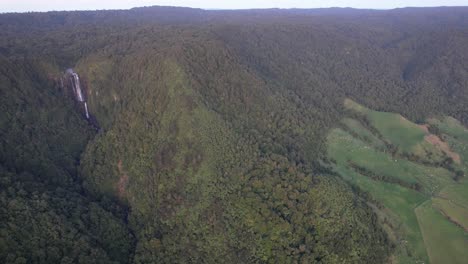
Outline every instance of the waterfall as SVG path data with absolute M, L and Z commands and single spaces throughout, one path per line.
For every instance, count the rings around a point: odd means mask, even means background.
M 75 85 L 75 89 L 77 98 L 78 101 L 83 102 L 84 102 L 84 100 L 82 92 L 80 85 L 80 81 L 78 76 L 79 75 L 75 73 L 71 74 L 73 75 Z
M 66 73 L 68 77 L 69 76 L 72 87 L 73 92 L 76 100 L 84 105 L 86 119 L 90 120 L 90 116 L 87 104 L 85 97 L 81 88 L 80 81 L 78 74 L 76 73 L 71 69 L 67 69 Z
M 85 112 L 87 120 L 88 118 L 89 120 L 89 114 L 87 104 L 87 102 L 84 102 Z

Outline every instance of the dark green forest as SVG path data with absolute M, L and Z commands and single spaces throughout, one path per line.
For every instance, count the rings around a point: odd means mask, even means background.
M 326 150 L 326 134 L 348 114 L 342 103 L 346 97 L 375 110 L 397 112 L 418 123 L 431 116 L 450 115 L 468 126 L 468 8 L 412 8 L 383 11 L 346 9 L 211 11 L 185 8 L 148 7 L 129 10 L 0 14 L 0 263 L 390 263 L 394 247 L 369 204 L 369 196 L 347 183 L 333 171 Z M 73 97 L 60 82 L 69 67 L 79 74 L 84 86 L 92 120 L 86 120 Z

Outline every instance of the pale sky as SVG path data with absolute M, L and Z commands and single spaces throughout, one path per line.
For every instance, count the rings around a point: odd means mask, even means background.
M 65 10 L 85 10 L 108 9 L 128 9 L 134 7 L 148 6 L 155 5 L 192 7 L 208 9 L 236 9 L 259 8 L 311 8 L 334 7 L 347 7 L 362 8 L 385 9 L 413 6 L 421 7 L 434 6 L 468 6 L 468 0 L 333 0 L 329 1 L 321 0 L 96 0 L 0 0 L 0 12 L 15 12 L 38 11 Z

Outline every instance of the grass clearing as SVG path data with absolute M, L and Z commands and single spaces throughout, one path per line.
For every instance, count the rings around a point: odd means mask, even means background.
M 387 112 L 380 112 L 369 109 L 349 99 L 345 101 L 345 106 L 349 109 L 364 115 L 369 121 L 371 126 L 375 128 L 387 142 L 398 148 L 398 152 L 416 155 L 418 159 L 424 162 L 434 163 L 443 161 L 448 155 L 436 144 L 431 144 L 431 140 L 427 138 L 438 138 L 437 136 L 430 134 L 426 127 L 413 123 L 399 114 Z M 348 124 L 352 122 L 344 120 Z
M 458 205 L 468 208 L 468 179 L 465 179 L 460 182 L 461 183 L 449 185 L 444 188 L 439 192 L 438 196 L 452 201 Z
M 468 259 L 468 234 L 459 227 L 450 222 L 433 207 L 431 201 L 429 200 L 415 210 L 421 230 L 431 263 L 436 264 L 442 264 L 446 263 L 457 264 L 464 264 Z
M 408 184 L 420 183 L 427 194 L 438 192 L 444 186 L 451 182 L 451 173 L 442 168 L 438 168 L 430 167 L 419 164 L 403 159 L 396 159 L 387 153 L 379 151 L 368 145 L 364 142 L 351 136 L 350 134 L 340 129 L 335 129 L 329 137 L 329 150 L 330 156 L 334 158 L 340 164 L 345 165 L 350 161 L 379 175 L 401 181 Z
M 423 240 L 419 228 L 416 216 L 414 213 L 414 208 L 427 199 L 426 195 L 398 185 L 374 180 L 355 172 L 347 167 L 345 161 L 350 158 L 357 162 L 366 161 L 367 166 L 374 161 L 379 163 L 379 159 L 388 161 L 389 166 L 398 167 L 389 156 L 385 157 L 385 154 L 377 152 L 370 148 L 363 149 L 364 143 L 354 138 L 346 132 L 338 129 L 330 135 L 329 141 L 334 142 L 330 147 L 330 153 L 337 161 L 337 171 L 346 180 L 364 190 L 391 211 L 394 216 L 384 215 L 385 222 L 390 222 L 390 227 L 395 234 L 398 254 L 397 258 L 400 263 L 405 263 L 426 262 L 428 260 Z M 409 181 L 415 182 L 418 180 L 406 174 L 400 174 L 398 177 L 408 176 Z M 383 171 L 386 167 L 380 167 Z
M 461 141 L 468 143 L 468 129 L 462 125 L 459 121 L 451 117 L 445 117 L 438 119 L 434 118 L 428 119 L 428 123 L 435 126 L 439 128 L 443 133 L 448 134 Z
M 441 213 L 446 216 L 449 220 L 455 223 L 461 227 L 466 231 L 468 231 L 468 209 L 453 202 L 449 200 L 441 198 L 432 198 L 432 203 L 434 208 L 435 208 Z
M 465 174 L 468 174 L 468 129 L 464 127 L 456 120 L 450 117 L 444 117 L 446 118 L 436 119 L 433 118 L 428 120 L 428 123 L 433 126 L 437 127 L 442 135 L 442 139 L 447 142 L 450 148 L 460 156 L 461 162 L 459 168 L 465 172 Z
M 351 100 L 347 99 L 345 101 L 345 105 L 348 109 L 353 110 L 365 115 L 376 129 L 381 133 L 383 137 L 402 150 L 410 153 L 416 145 L 424 141 L 425 132 L 417 125 L 404 118 L 398 114 L 386 112 L 380 112 L 369 109 Z
M 363 141 L 368 142 L 375 147 L 383 148 L 385 146 L 384 142 L 383 142 L 366 128 L 358 121 L 354 119 L 348 118 L 346 118 L 342 120 L 342 122 L 346 127 L 348 129 L 360 137 Z
M 428 261 L 426 250 L 421 233 L 419 229 L 417 218 L 413 209 L 426 200 L 426 196 L 417 192 L 397 185 L 373 180 L 345 168 L 336 169 L 346 180 L 364 190 L 385 207 L 389 209 L 391 213 L 380 217 L 384 219 L 382 222 L 387 223 L 390 227 L 394 237 L 397 248 L 397 258 L 400 263 L 420 263 Z
M 424 141 L 425 132 L 415 124 L 402 117 L 401 115 L 392 113 L 380 112 L 370 110 L 369 117 L 372 123 L 382 135 L 396 146 L 402 150 L 406 152 L 412 152 L 413 148 L 418 144 Z
M 438 127 L 442 134 L 440 143 L 448 144 L 449 150 L 460 154 L 461 164 L 451 164 L 450 170 L 439 166 L 448 156 L 439 145 L 427 141 L 427 136 L 434 136 L 425 127 L 415 124 L 398 114 L 373 111 L 350 100 L 346 100 L 344 104 L 347 108 L 366 116 L 369 124 L 350 118 L 342 119 L 343 129 L 337 128 L 330 133 L 328 139 L 328 155 L 333 159 L 336 172 L 353 185 L 369 194 L 378 206 L 371 204 L 380 221 L 397 247 L 394 258 L 397 263 L 465 263 L 468 258 L 468 235 L 465 230 L 468 223 L 468 180 L 464 177 L 457 183 L 453 178 L 457 170 L 468 172 L 468 130 L 453 118 L 433 119 L 428 120 L 429 124 Z M 387 149 L 389 143 L 397 149 L 396 154 Z M 414 188 L 415 182 L 423 188 Z

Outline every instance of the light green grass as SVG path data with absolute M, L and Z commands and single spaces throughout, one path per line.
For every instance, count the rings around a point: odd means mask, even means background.
M 348 118 L 346 118 L 342 120 L 342 122 L 347 128 L 348 129 L 357 134 L 362 139 L 367 142 L 369 142 L 372 146 L 376 147 L 381 148 L 385 146 L 383 142 L 371 132 L 366 128 L 358 121 L 354 119 Z
M 463 126 L 456 120 L 450 117 L 446 117 L 438 119 L 432 118 L 428 120 L 428 123 L 432 125 L 437 127 L 441 132 L 443 134 L 443 138 L 448 144 L 453 151 L 459 154 L 461 159 L 461 163 L 458 168 L 466 172 L 464 173 L 468 175 L 468 129 Z
M 424 243 L 419 228 L 416 216 L 413 209 L 428 198 L 424 194 L 396 185 L 372 180 L 353 171 L 341 167 L 337 169 L 344 179 L 366 191 L 373 197 L 391 211 L 397 218 L 390 216 L 385 216 L 385 218 L 390 218 L 393 223 L 392 232 L 396 233 L 397 241 L 393 241 L 397 244 L 397 255 L 398 263 L 408 263 L 427 262 L 428 260 Z
M 448 217 L 459 225 L 465 229 L 463 230 L 468 230 L 468 208 L 459 205 L 449 200 L 441 198 L 432 198 L 432 203 L 434 208 L 438 209 L 439 211 L 440 212 Z
M 459 154 L 460 156 L 461 163 L 459 167 L 462 170 L 468 175 L 468 143 L 466 143 L 451 136 L 444 136 L 445 139 L 453 151 Z
M 427 199 L 427 195 L 393 184 L 373 180 L 365 176 L 360 175 L 347 167 L 346 162 L 349 159 L 363 166 L 373 164 L 383 172 L 388 165 L 392 169 L 398 170 L 398 165 L 394 165 L 393 159 L 384 153 L 380 153 L 369 147 L 364 149 L 365 143 L 354 138 L 346 132 L 339 129 L 335 129 L 329 138 L 330 146 L 329 150 L 331 156 L 335 158 L 337 162 L 337 171 L 346 180 L 366 191 L 373 197 L 391 211 L 395 215 L 397 219 L 392 221 L 392 228 L 397 237 L 396 241 L 398 254 L 397 258 L 399 263 L 404 263 L 427 262 L 427 257 L 425 248 L 414 211 L 415 207 Z M 403 173 L 394 177 L 406 177 L 408 181 L 416 182 L 418 180 L 409 174 Z M 380 167 L 372 162 L 379 164 L 386 164 Z
M 467 263 L 468 257 L 468 234 L 458 227 L 450 222 L 433 207 L 431 201 L 427 201 L 415 210 L 421 230 L 431 263 L 434 264 L 443 264 L 447 263 L 456 264 L 462 264 Z
M 451 117 L 444 117 L 439 119 L 433 118 L 427 120 L 429 124 L 437 126 L 443 133 L 448 134 L 466 143 L 468 143 L 468 129 L 462 125 L 459 121 Z
M 372 123 L 379 131 L 382 135 L 396 146 L 403 150 L 407 152 L 411 152 L 416 145 L 424 141 L 425 132 L 421 129 L 415 124 L 403 118 L 399 114 L 380 112 L 374 111 L 370 111 L 369 116 Z
M 442 168 L 438 168 L 430 167 L 419 164 L 403 159 L 396 159 L 387 153 L 381 152 L 371 147 L 364 142 L 354 138 L 348 133 L 340 129 L 335 129 L 329 137 L 329 151 L 330 156 L 337 160 L 339 164 L 346 166 L 348 160 L 358 165 L 376 173 L 376 174 L 400 180 L 409 184 L 420 183 L 427 194 L 439 191 L 443 187 L 451 182 L 451 173 Z
M 337 128 L 330 133 L 328 139 L 328 154 L 336 163 L 333 167 L 345 180 L 365 191 L 378 203 L 385 208 L 374 208 L 382 224 L 396 244 L 395 261 L 399 263 L 467 263 L 468 258 L 467 235 L 463 228 L 467 224 L 468 212 L 468 182 L 466 178 L 457 183 L 452 179 L 453 173 L 443 168 L 423 165 L 421 161 L 437 162 L 447 157 L 443 152 L 425 140 L 426 132 L 417 125 L 397 114 L 373 111 L 350 100 L 345 100 L 345 107 L 365 115 L 383 139 L 398 148 L 399 152 L 412 153 L 419 158 L 418 163 L 405 159 L 401 155 L 393 156 L 385 150 L 385 144 L 381 139 L 358 121 L 347 117 L 341 122 L 345 125 L 346 131 Z M 454 165 L 454 169 L 463 169 L 467 173 L 468 147 L 468 130 L 457 121 L 451 118 L 432 119 L 427 122 L 439 127 L 450 147 L 461 156 L 462 165 Z M 392 183 L 375 180 L 358 173 L 350 166 L 349 161 L 387 179 L 397 179 L 403 182 Z M 404 183 L 419 183 L 424 189 L 419 192 L 408 188 Z
M 398 114 L 386 112 L 380 112 L 369 109 L 351 100 L 347 99 L 345 102 L 345 107 L 365 115 L 376 129 L 381 133 L 383 137 L 402 150 L 410 153 L 416 145 L 424 141 L 425 132 L 415 124 L 404 118 Z
M 446 186 L 444 189 L 442 189 L 438 195 L 439 196 L 446 199 L 450 200 L 461 206 L 468 208 L 468 179 L 464 179 L 463 181 L 458 184 L 454 184 Z
M 418 125 L 395 113 L 383 112 L 375 111 L 367 108 L 351 100 L 347 99 L 345 102 L 345 106 L 349 109 L 364 115 L 369 121 L 371 126 L 375 128 L 384 139 L 387 142 L 398 148 L 398 153 L 404 153 L 416 155 L 420 162 L 437 163 L 441 162 L 447 158 L 447 156 L 442 150 L 426 141 L 425 136 L 430 134 Z M 364 132 L 360 130 L 352 130 L 365 137 L 371 131 Z M 346 125 L 351 124 L 351 128 L 356 126 L 346 119 L 343 121 Z

